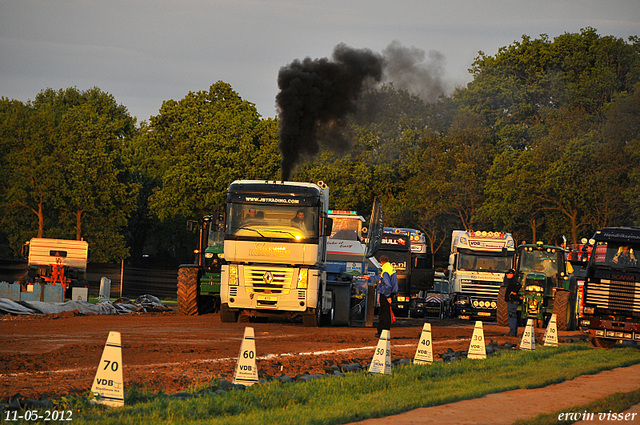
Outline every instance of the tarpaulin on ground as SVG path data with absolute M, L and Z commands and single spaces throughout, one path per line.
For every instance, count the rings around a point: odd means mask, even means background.
M 85 301 L 69 301 L 62 303 L 45 302 L 35 301 L 23 301 L 17 302 L 4 298 L 0 298 L 0 315 L 12 314 L 16 315 L 29 314 L 56 314 L 64 312 L 71 312 L 76 311 L 81 314 L 123 314 L 135 312 L 154 312 L 169 311 L 172 309 L 164 305 L 158 298 L 151 295 L 142 295 L 134 301 L 126 298 L 121 298 L 113 302 L 109 300 L 103 299 L 95 305 Z

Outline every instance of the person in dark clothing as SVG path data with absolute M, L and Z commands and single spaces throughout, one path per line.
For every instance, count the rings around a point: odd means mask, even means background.
M 507 335 L 517 336 L 517 309 L 519 298 L 518 294 L 521 288 L 521 285 L 517 278 L 513 269 L 509 269 L 506 273 L 504 278 L 503 285 L 506 286 L 505 297 L 507 304 L 508 319 L 510 330 Z
M 390 330 L 391 324 L 391 306 L 392 296 L 398 292 L 398 283 L 396 271 L 389 261 L 387 256 L 384 255 L 380 257 L 380 263 L 382 267 L 380 279 L 377 289 L 379 296 L 379 319 L 376 336 L 380 338 L 381 330 Z

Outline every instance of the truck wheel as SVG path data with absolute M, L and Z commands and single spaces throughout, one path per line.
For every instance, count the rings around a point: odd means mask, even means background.
M 499 290 L 497 302 L 497 312 L 496 321 L 499 326 L 508 326 L 508 313 L 507 304 L 505 300 L 506 286 L 501 286 Z
M 570 295 L 569 291 L 563 290 L 556 290 L 553 307 L 553 314 L 556 314 L 556 322 L 558 331 L 564 331 L 569 330 L 571 322 L 571 310 Z
M 222 303 L 220 309 L 220 316 L 221 322 L 226 323 L 236 323 L 238 319 L 239 312 L 238 311 L 234 309 L 230 309 L 227 303 Z
M 318 327 L 318 323 L 316 314 L 315 309 L 311 309 L 311 311 L 303 315 L 303 326 L 306 327 Z
M 600 348 L 604 348 L 608 349 L 613 347 L 617 341 L 618 340 L 612 339 L 597 337 L 595 337 L 595 331 L 591 330 L 590 342 L 591 342 L 593 346 Z
M 198 292 L 199 276 L 199 268 L 196 265 L 181 267 L 178 272 L 177 296 L 178 306 L 178 310 L 181 314 L 190 315 L 198 315 L 198 300 L 199 296 Z

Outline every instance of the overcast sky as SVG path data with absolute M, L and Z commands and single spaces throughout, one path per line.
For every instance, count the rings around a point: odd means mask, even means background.
M 0 0 L 0 96 L 23 101 L 32 100 L 44 88 L 62 89 L 75 86 L 82 91 L 95 86 L 112 95 L 141 121 L 157 114 L 163 100 L 180 100 L 190 91 L 206 90 L 215 82 L 221 80 L 230 84 L 241 97 L 255 104 L 262 117 L 275 117 L 278 70 L 295 59 L 330 57 L 334 47 L 340 43 L 381 52 L 392 43 L 425 52 L 427 66 L 437 58 L 439 70 L 448 90 L 468 83 L 471 79 L 467 71 L 479 50 L 493 56 L 501 46 L 508 46 L 525 34 L 535 38 L 544 33 L 553 38 L 566 32 L 575 33 L 588 26 L 596 28 L 600 35 L 612 35 L 627 40 L 630 35 L 640 35 L 640 0 L 540 0 L 534 1 L 466 0 L 328 0 L 320 1 L 296 0 Z

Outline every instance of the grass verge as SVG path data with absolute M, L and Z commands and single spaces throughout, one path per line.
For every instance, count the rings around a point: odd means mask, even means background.
M 365 372 L 348 374 L 343 377 L 327 377 L 305 382 L 286 383 L 277 381 L 225 393 L 214 393 L 215 387 L 206 390 L 198 397 L 181 400 L 159 394 L 142 393 L 129 388 L 125 407 L 114 409 L 90 405 L 84 400 L 73 398 L 64 401 L 59 407 L 72 409 L 74 424 L 269 424 L 340 424 L 396 414 L 420 407 L 426 407 L 479 397 L 491 393 L 523 388 L 537 388 L 571 379 L 579 375 L 592 374 L 608 369 L 640 363 L 640 349 L 633 347 L 605 350 L 577 344 L 550 348 L 540 348 L 532 352 L 516 351 L 503 351 L 484 360 L 466 360 L 422 366 L 397 366 L 391 375 L 371 375 Z

